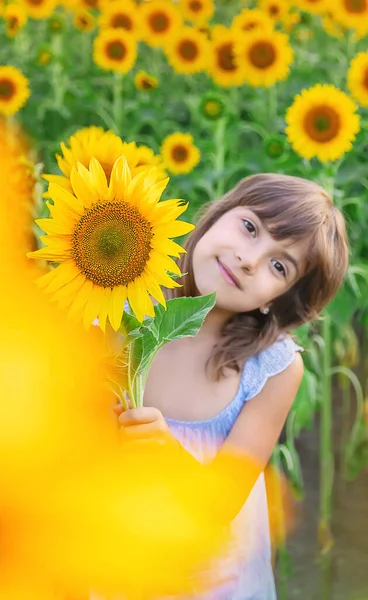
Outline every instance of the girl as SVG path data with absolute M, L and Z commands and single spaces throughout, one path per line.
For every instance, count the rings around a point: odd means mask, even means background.
M 299 347 L 288 334 L 292 329 L 315 318 L 336 293 L 343 279 L 348 263 L 348 251 L 343 217 L 326 192 L 317 184 L 300 178 L 273 174 L 258 174 L 244 179 L 232 190 L 208 207 L 186 244 L 187 254 L 182 258 L 183 286 L 170 292 L 173 296 L 195 296 L 216 292 L 216 303 L 197 336 L 169 343 L 159 351 L 152 365 L 145 390 L 144 407 L 123 412 L 116 408 L 123 435 L 128 439 L 154 437 L 168 430 L 191 455 L 201 462 L 221 457 L 230 447 L 255 458 L 265 468 L 270 458 L 302 380 L 303 366 Z M 240 558 L 216 566 L 220 585 L 200 599 L 213 600 L 274 600 L 276 596 L 271 563 L 269 527 L 265 483 L 261 473 L 241 510 L 231 524 L 238 536 Z

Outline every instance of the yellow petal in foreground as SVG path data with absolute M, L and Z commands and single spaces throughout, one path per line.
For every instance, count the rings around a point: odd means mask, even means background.
M 71 169 L 72 194 L 54 183 L 50 183 L 50 193 L 54 204 L 49 203 L 50 217 L 39 221 L 39 225 L 48 233 L 40 239 L 48 246 L 28 255 L 32 258 L 43 258 L 60 264 L 40 282 L 62 307 L 70 307 L 69 313 L 71 318 L 82 320 L 87 328 L 97 317 L 104 331 L 108 318 L 114 330 L 119 329 L 126 299 L 130 303 L 137 318 L 141 320 L 147 315 L 154 315 L 151 296 L 165 306 L 165 301 L 161 286 L 170 288 L 180 286 L 167 273 L 172 273 L 180 277 L 181 271 L 172 257 L 178 258 L 185 250 L 169 238 L 183 235 L 193 229 L 193 225 L 176 219 L 185 211 L 187 205 L 182 200 L 174 199 L 161 202 L 160 196 L 167 184 L 167 179 L 157 179 L 157 167 L 148 166 L 133 177 L 124 155 L 115 160 L 109 181 L 105 171 L 97 159 L 91 159 L 89 170 L 80 163 Z

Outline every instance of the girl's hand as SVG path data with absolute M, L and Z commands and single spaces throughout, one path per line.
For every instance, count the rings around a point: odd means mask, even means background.
M 154 441 L 161 444 L 165 442 L 172 437 L 168 426 L 161 412 L 157 409 L 153 407 L 143 407 L 130 409 L 124 411 L 123 405 L 119 404 L 114 407 L 114 411 L 117 415 L 121 434 L 122 441 Z

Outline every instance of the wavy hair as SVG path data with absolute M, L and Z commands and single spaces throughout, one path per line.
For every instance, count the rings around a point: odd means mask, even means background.
M 245 361 L 273 344 L 280 336 L 305 323 L 316 318 L 325 305 L 333 298 L 342 282 L 348 266 L 348 245 L 344 218 L 324 189 L 314 182 L 297 177 L 278 174 L 258 174 L 243 179 L 231 190 L 219 199 L 203 207 L 203 213 L 195 229 L 188 237 L 185 244 L 187 252 L 179 261 L 179 265 L 185 276 L 177 281 L 183 286 L 166 292 L 168 297 L 192 296 L 198 295 L 193 276 L 193 251 L 198 241 L 223 214 L 239 206 L 247 206 L 257 215 L 275 240 L 289 239 L 293 241 L 309 240 L 305 271 L 290 289 L 272 301 L 272 310 L 265 316 L 258 310 L 236 314 L 224 324 L 219 341 L 214 347 L 209 363 L 214 377 L 218 379 L 223 376 L 225 367 L 240 371 Z

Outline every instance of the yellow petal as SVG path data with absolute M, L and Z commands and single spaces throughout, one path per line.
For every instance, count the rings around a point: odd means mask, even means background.
M 116 287 L 111 291 L 109 307 L 108 312 L 109 320 L 113 329 L 116 331 L 119 329 L 121 322 L 125 302 L 127 298 L 127 287 L 122 285 Z
M 104 333 L 106 328 L 106 323 L 108 312 L 110 302 L 111 290 L 110 288 L 103 288 L 104 290 L 104 296 L 98 317 L 99 322 L 99 326 Z
M 72 303 L 71 307 L 69 311 L 69 318 L 71 319 L 80 313 L 84 307 L 90 295 L 93 291 L 93 284 L 90 280 L 86 279 L 82 286 L 77 293 Z
M 79 273 L 77 277 L 72 281 L 66 285 L 57 290 L 53 296 L 53 300 L 55 300 L 60 308 L 65 308 L 70 305 L 71 305 L 77 292 L 78 292 L 86 280 L 86 278 L 83 274 Z
M 186 250 L 178 244 L 172 240 L 163 238 L 155 235 L 154 234 L 151 240 L 151 245 L 154 250 L 158 250 L 170 256 L 175 256 L 173 257 L 179 258 L 181 254 L 186 253 Z
M 174 273 L 180 277 L 181 273 L 180 269 L 175 261 L 166 255 L 161 253 L 157 251 L 151 251 L 150 256 L 148 261 L 148 265 L 151 266 L 157 271 L 160 269 L 164 271 L 168 271 Z
M 102 306 L 104 300 L 104 296 L 105 292 L 103 287 L 95 285 L 93 291 L 87 301 L 86 305 L 84 309 L 83 322 L 85 329 L 88 329 L 92 323 L 98 315 Z
M 108 195 L 109 199 L 116 198 L 120 199 L 124 199 L 126 194 L 127 189 L 132 179 L 131 172 L 126 159 L 125 156 L 122 156 L 117 159 L 114 164 L 111 175 Z
M 101 165 L 97 159 L 92 158 L 89 165 L 89 169 L 91 174 L 93 186 L 97 193 L 99 198 L 103 200 L 107 198 L 108 193 L 108 189 L 106 175 Z
M 136 318 L 141 322 L 142 322 L 144 318 L 145 300 L 144 295 L 148 293 L 144 289 L 144 293 L 143 295 L 142 288 L 140 284 L 138 277 L 136 280 L 128 284 L 128 300 L 132 310 Z
M 63 204 L 65 208 L 66 208 L 73 213 L 77 213 L 78 215 L 82 215 L 84 211 L 84 207 L 80 200 L 75 196 L 69 192 L 65 189 L 54 183 L 50 183 L 49 188 L 49 193 L 51 197 L 54 201 L 55 205 L 59 203 Z
M 73 192 L 72 187 L 70 183 L 70 181 L 67 177 L 58 175 L 53 175 L 49 174 L 51 175 L 42 175 L 42 178 L 50 183 L 54 183 L 67 190 L 71 193 Z
M 148 263 L 145 268 L 145 273 L 149 276 L 155 278 L 158 284 L 168 288 L 182 287 L 182 285 L 177 282 L 170 277 L 167 273 L 162 272 L 161 268 L 157 273 Z
M 141 276 L 141 277 L 145 286 L 148 291 L 160 304 L 166 308 L 166 300 L 160 286 L 155 279 L 144 273 Z
M 69 229 L 71 225 L 75 225 L 76 221 L 77 223 L 81 216 L 76 213 L 71 211 L 59 202 L 57 206 L 48 202 L 45 202 L 48 208 L 52 217 L 56 221 L 60 222 L 64 227 Z
M 90 184 L 88 180 L 74 167 L 73 167 L 71 172 L 71 176 L 70 180 L 73 188 L 74 193 L 79 199 L 85 207 L 90 207 L 94 203 L 98 202 L 98 195 L 95 190 Z
M 48 294 L 54 292 L 65 285 L 69 283 L 75 279 L 80 273 L 73 260 L 66 260 L 55 269 L 54 270 L 54 275 L 53 279 L 49 284 L 45 290 Z
M 174 221 L 176 222 L 160 225 L 155 228 L 158 234 L 165 235 L 170 238 L 174 237 L 178 237 L 186 234 L 193 230 L 195 226 L 189 223 L 182 221 Z
M 52 235 L 70 235 L 72 232 L 72 227 L 69 226 L 74 224 L 71 220 L 68 228 L 66 228 L 64 224 L 59 222 L 59 221 L 52 218 L 45 218 L 43 219 L 39 219 L 35 220 L 36 224 L 46 233 Z

